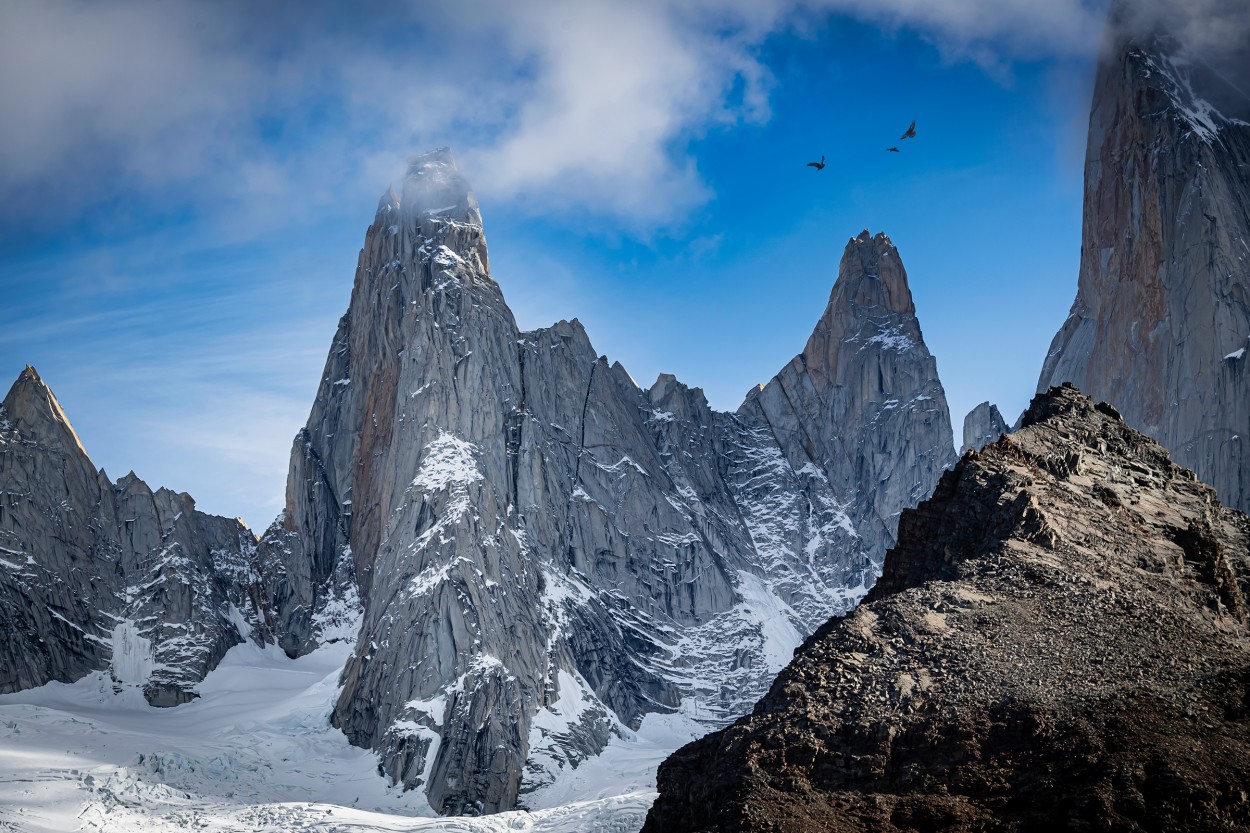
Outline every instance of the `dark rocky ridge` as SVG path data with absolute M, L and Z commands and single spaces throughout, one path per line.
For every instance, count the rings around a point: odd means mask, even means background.
M 660 794 L 643 831 L 980 831 L 1107 830 L 1240 831 L 1250 828 L 1250 663 L 1246 598 L 1250 590 L 1250 518 L 1220 505 L 1214 491 L 1171 462 L 1162 446 L 1126 425 L 1114 410 L 1064 386 L 1035 397 L 1019 431 L 963 459 L 943 477 L 932 498 L 901 517 L 898 544 L 886 558 L 883 575 L 859 609 L 831 621 L 808 640 L 751 715 L 678 751 L 659 770 Z
M 95 670 L 109 670 L 117 684 L 139 686 L 153 705 L 172 706 L 194 698 L 194 688 L 232 646 L 250 637 L 259 642 L 272 638 L 253 534 L 238 520 L 202 514 L 188 495 L 161 488 L 154 492 L 131 472 L 115 484 L 92 464 L 54 395 L 31 366 L 26 367 L 0 405 L 0 692 L 16 691 L 54 681 L 71 682 Z

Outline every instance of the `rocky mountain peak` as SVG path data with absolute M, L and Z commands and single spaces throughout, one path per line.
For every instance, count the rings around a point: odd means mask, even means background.
M 0 406 L 0 419 L 7 422 L 25 436 L 40 442 L 47 442 L 55 445 L 66 444 L 80 453 L 85 460 L 89 458 L 79 438 L 65 414 L 57 398 L 44 382 L 34 367 L 28 364 L 15 381 Z
M 5 494 L 0 506 L 0 615 L 0 693 L 40 685 L 51 680 L 73 681 L 92 671 L 108 671 L 117 686 L 138 686 L 153 705 L 177 705 L 195 697 L 195 686 L 231 646 L 247 638 L 263 639 L 267 631 L 258 603 L 259 591 L 254 536 L 236 521 L 199 513 L 188 495 L 167 489 L 152 490 L 132 472 L 114 484 L 92 464 L 51 390 L 31 367 L 25 369 L 5 399 L 0 418 L 0 472 L 4 472 Z
M 1135 0 L 1116 0 L 1110 11 L 1104 42 L 1103 64 L 1113 66 L 1123 63 L 1129 83 L 1163 94 L 1171 115 L 1206 141 L 1219 141 L 1218 135 L 1224 126 L 1250 120 L 1250 17 L 1250 7 L 1241 0 L 1203 0 L 1193 3 L 1140 2 Z
M 859 360 L 865 355 L 879 355 L 883 351 L 897 355 L 918 348 L 926 354 L 905 270 L 896 248 L 884 233 L 872 234 L 865 229 L 860 235 L 849 240 L 840 262 L 838 275 L 830 294 L 829 301 L 801 355 L 795 359 L 822 386 L 839 374 L 838 368 L 852 363 L 870 376 L 869 364 Z M 876 380 L 877 396 L 869 395 L 867 402 L 889 400 L 884 391 L 891 386 L 883 376 Z
M 852 303 L 862 307 L 880 307 L 893 312 L 914 315 L 915 309 L 904 269 L 896 248 L 885 233 L 872 234 L 867 229 L 849 240 L 843 254 L 839 269 L 839 275 L 831 296 L 830 305 Z

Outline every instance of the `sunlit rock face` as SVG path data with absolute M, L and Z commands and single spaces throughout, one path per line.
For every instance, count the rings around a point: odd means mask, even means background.
M 270 639 L 255 561 L 256 538 L 240 521 L 198 513 L 190 496 L 161 488 L 154 492 L 132 472 L 115 483 L 94 467 L 54 395 L 32 367 L 25 368 L 0 406 L 0 692 L 16 691 L 53 681 L 70 682 L 96 670 L 109 670 L 116 684 L 138 686 L 153 705 L 172 706 L 195 698 L 194 687 L 217 664 L 228 649 L 246 639 Z
M 927 493 L 954 456 L 945 397 L 920 332 L 899 255 L 884 234 L 851 239 L 828 307 L 804 351 L 733 413 L 713 412 L 701 391 L 664 374 L 647 390 L 597 352 L 577 320 L 521 333 L 491 276 L 478 204 L 445 150 L 415 159 L 399 194 L 384 195 L 361 252 L 350 307 L 340 323 L 308 423 L 294 443 L 285 512 L 263 538 L 259 555 L 278 638 L 290 654 L 303 653 L 318 643 L 319 623 L 359 602 L 363 621 L 333 720 L 353 742 L 380 750 L 383 772 L 410 788 L 422 788 L 435 810 L 456 815 L 515 807 L 654 713 L 678 710 L 715 727 L 750 706 L 804 635 L 856 602 L 872 585 L 902 509 Z
M 1250 97 L 1250 13 L 1242 2 L 1200 4 L 1220 10 L 1201 20 L 1146 14 L 1150 4 L 1117 3 L 1112 13 L 1094 92 L 1086 159 L 1082 254 L 1077 297 L 1046 358 L 1037 390 L 1068 381 L 1098 398 L 1116 403 L 1128 422 L 1161 441 L 1181 463 L 1212 484 L 1227 504 L 1250 510 L 1250 356 Z

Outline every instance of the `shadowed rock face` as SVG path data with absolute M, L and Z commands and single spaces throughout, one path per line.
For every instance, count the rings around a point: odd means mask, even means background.
M 1250 11 L 1244 2 L 1213 0 L 1199 5 L 1223 8 L 1224 14 L 1197 21 L 1218 30 L 1226 49 L 1193 41 L 1182 21 L 1169 20 L 1182 39 L 1160 33 L 1159 23 L 1141 10 L 1156 4 L 1115 3 L 1096 80 L 1086 157 L 1082 255 L 1077 295 L 1070 315 L 1054 339 L 1038 382 L 1039 391 L 1068 380 L 1095 397 L 1117 403 L 1129 423 L 1160 440 L 1181 464 L 1193 468 L 1229 505 L 1250 511 L 1250 375 L 1250 115 Z
M 944 476 L 931 499 L 904 513 L 880 581 L 853 614 L 831 620 L 806 642 L 751 715 L 680 750 L 659 768 L 659 796 L 643 831 L 1037 831 L 1062 829 L 1216 831 L 1246 830 L 1250 820 L 1250 655 L 1246 595 L 1250 590 L 1250 518 L 1220 505 L 1213 490 L 1171 462 L 1161 445 L 1125 425 L 1115 410 L 1064 386 L 1035 397 L 1019 431 L 965 457 Z
M 259 641 L 269 637 L 255 559 L 256 538 L 240 521 L 198 513 L 190 496 L 163 489 L 154 492 L 131 472 L 115 484 L 94 467 L 54 395 L 31 367 L 25 368 L 0 406 L 0 692 L 16 691 L 53 681 L 70 682 L 96 670 L 108 670 L 119 685 L 139 685 L 153 705 L 172 706 L 194 698 L 194 687 L 233 645 L 251 637 Z
M 805 633 L 857 602 L 874 579 L 902 508 L 930 489 L 954 455 L 946 406 L 932 357 L 924 347 L 898 254 L 884 234 L 850 240 L 828 309 L 804 352 L 733 414 L 712 411 L 701 391 L 664 374 L 645 391 L 618 365 L 597 354 L 577 320 L 520 333 L 489 270 L 479 209 L 447 150 L 414 160 L 400 195 L 384 195 L 362 250 L 349 310 L 340 322 L 309 422 L 294 442 L 285 513 L 265 535 L 259 553 L 279 638 L 292 655 L 314 648 L 325 611 L 359 606 L 363 624 L 332 720 L 355 743 L 380 750 L 384 772 L 407 787 L 424 789 L 434 810 L 455 814 L 508 810 L 652 714 L 693 698 L 710 729 L 750 707 Z

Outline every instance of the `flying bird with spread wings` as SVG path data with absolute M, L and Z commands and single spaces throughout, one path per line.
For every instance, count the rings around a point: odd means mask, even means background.
M 895 146 L 896 147 L 893 147 L 887 148 L 887 151 L 897 153 L 901 152 L 899 148 Z
M 914 138 L 916 135 L 916 122 L 913 120 L 910 125 L 906 132 L 899 139 L 905 139 Z
M 825 166 L 825 157 L 822 153 L 822 156 L 820 162 L 811 162 L 807 163 L 807 166 L 816 168 L 818 170 L 822 170 Z

